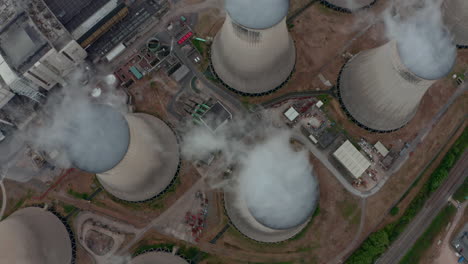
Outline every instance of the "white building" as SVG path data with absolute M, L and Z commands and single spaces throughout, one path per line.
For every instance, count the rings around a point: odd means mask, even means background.
M 240 93 L 248 95 L 256 95 L 268 93 L 280 87 L 289 77 L 294 67 L 296 56 L 294 43 L 288 32 L 286 24 L 286 17 L 289 7 L 289 0 L 225 0 L 226 18 L 223 26 L 216 36 L 212 45 L 211 59 L 213 68 L 218 77 L 228 86 Z
M 355 178 L 360 178 L 365 171 L 369 168 L 371 164 L 359 150 L 348 140 L 340 146 L 333 154 L 333 155 L 351 174 Z

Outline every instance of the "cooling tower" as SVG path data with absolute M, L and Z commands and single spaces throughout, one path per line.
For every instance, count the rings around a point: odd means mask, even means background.
M 147 200 L 159 194 L 167 188 L 177 173 L 179 166 L 179 152 L 177 139 L 172 130 L 161 120 L 147 114 L 137 113 L 123 115 L 108 106 L 95 104 L 87 107 L 87 112 L 77 116 L 73 122 L 74 129 L 71 138 L 79 144 L 70 144 L 69 151 L 71 159 L 76 167 L 92 173 L 96 173 L 100 182 L 108 192 L 120 199 L 134 202 Z
M 225 0 L 226 19 L 221 29 L 216 36 L 212 45 L 211 54 L 212 66 L 216 75 L 230 88 L 241 94 L 248 95 L 259 95 L 266 94 L 282 86 L 288 79 L 294 67 L 296 57 L 294 43 L 288 32 L 286 21 L 289 5 L 289 0 Z
M 444 16 L 445 23 L 451 32 L 454 38 L 454 42 L 460 47 L 468 48 L 468 0 L 445 0 L 443 4 L 443 8 Z
M 373 5 L 377 0 L 321 0 L 322 3 L 331 8 L 340 11 L 348 12 L 352 12 L 360 9 L 367 8 Z
M 188 264 L 189 262 L 183 258 L 178 256 L 171 253 L 158 251 L 152 251 L 154 252 L 150 252 L 139 255 L 133 259 L 132 260 L 130 264 L 153 264 L 158 263 L 179 264 Z
M 386 44 L 377 48 L 361 52 L 353 57 L 343 68 L 338 81 L 338 90 L 340 102 L 347 114 L 362 127 L 375 132 L 389 132 L 399 129 L 408 123 L 415 114 L 423 96 L 430 86 L 437 80 L 448 74 L 455 60 L 455 56 L 447 60 L 441 69 L 437 67 L 442 65 L 431 65 L 435 67 L 428 75 L 408 59 L 406 64 L 411 65 L 411 69 L 404 64 L 396 41 L 391 41 Z
M 70 238 L 66 228 L 60 220 L 53 214 L 41 208 L 32 207 L 19 210 L 0 223 L 0 263 L 42 264 L 70 264 L 72 261 L 72 247 Z

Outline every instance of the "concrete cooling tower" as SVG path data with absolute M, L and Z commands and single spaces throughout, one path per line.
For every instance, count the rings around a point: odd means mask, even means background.
M 41 208 L 29 207 L 17 211 L 0 223 L 0 263 L 7 263 L 34 264 L 71 264 L 73 255 L 72 252 L 72 246 L 70 238 L 66 228 L 60 220 L 53 214 Z
M 437 62 L 441 64 L 434 63 L 421 65 L 419 59 L 411 60 L 412 47 L 399 46 L 396 41 L 391 41 L 386 44 L 377 48 L 361 52 L 353 57 L 343 68 L 338 81 L 338 90 L 340 102 L 346 113 L 360 126 L 374 132 L 389 132 L 394 131 L 404 126 L 412 119 L 416 112 L 423 96 L 432 84 L 449 73 L 455 62 L 455 49 L 444 59 Z M 426 58 L 432 55 L 418 54 Z
M 258 146 L 245 156 L 245 160 L 240 162 L 237 175 L 233 178 L 237 182 L 231 188 L 224 191 L 224 198 L 226 211 L 233 225 L 242 233 L 253 240 L 270 243 L 283 241 L 293 237 L 306 226 L 317 205 L 319 195 L 318 182 L 314 174 L 307 154 L 302 152 L 294 152 L 290 147 L 288 138 L 282 141 L 274 139 L 263 145 Z
M 174 255 L 171 253 L 166 252 L 152 251 L 154 252 L 150 252 L 139 255 L 133 259 L 130 263 L 131 264 L 153 264 L 157 263 L 178 264 L 188 264 L 189 262 L 180 256 Z
M 446 25 L 449 29 L 454 37 L 454 41 L 459 47 L 468 48 L 468 0 L 445 0 L 443 4 L 444 19 Z
M 352 12 L 361 9 L 371 7 L 378 0 L 321 0 L 321 2 L 330 8 L 340 11 L 345 12 Z
M 294 67 L 296 56 L 294 43 L 288 32 L 286 24 L 286 18 L 289 7 L 289 0 L 225 0 L 226 19 L 221 29 L 216 36 L 212 45 L 211 54 L 212 66 L 216 75 L 230 88 L 243 95 L 263 95 L 280 88 L 288 79 Z
M 147 114 L 137 113 L 123 115 L 109 106 L 94 104 L 81 109 L 80 115 L 75 116 L 72 125 L 74 129 L 70 132 L 70 136 L 76 144 L 69 144 L 68 152 L 71 160 L 75 166 L 87 172 L 96 173 L 99 180 L 108 192 L 120 199 L 133 202 L 142 201 L 155 197 L 169 186 L 179 170 L 179 152 L 177 139 L 172 130 L 161 120 Z

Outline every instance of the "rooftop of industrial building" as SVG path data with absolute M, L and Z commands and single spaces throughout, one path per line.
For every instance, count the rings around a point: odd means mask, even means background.
M 210 107 L 206 113 L 202 115 L 201 120 L 212 132 L 214 132 L 232 118 L 231 114 L 220 102 L 216 102 L 213 106 Z
M 65 28 L 71 32 L 77 28 L 97 11 L 107 3 L 112 0 L 82 0 L 78 1 L 70 0 L 44 0 L 49 8 L 55 15 L 58 19 L 65 27 Z
M 9 23 L 0 33 L 0 53 L 10 67 L 20 72 L 32 66 L 43 54 L 51 48 L 42 34 L 37 29 L 27 15 L 23 13 L 18 16 Z
M 371 164 L 348 139 L 332 154 L 355 178 L 359 178 L 367 169 Z

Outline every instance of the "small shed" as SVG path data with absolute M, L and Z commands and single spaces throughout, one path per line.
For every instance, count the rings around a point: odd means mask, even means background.
M 386 157 L 388 155 L 389 151 L 379 140 L 374 146 L 377 151 L 384 157 Z
M 299 115 L 299 113 L 292 107 L 290 107 L 284 114 L 289 121 L 293 122 Z

